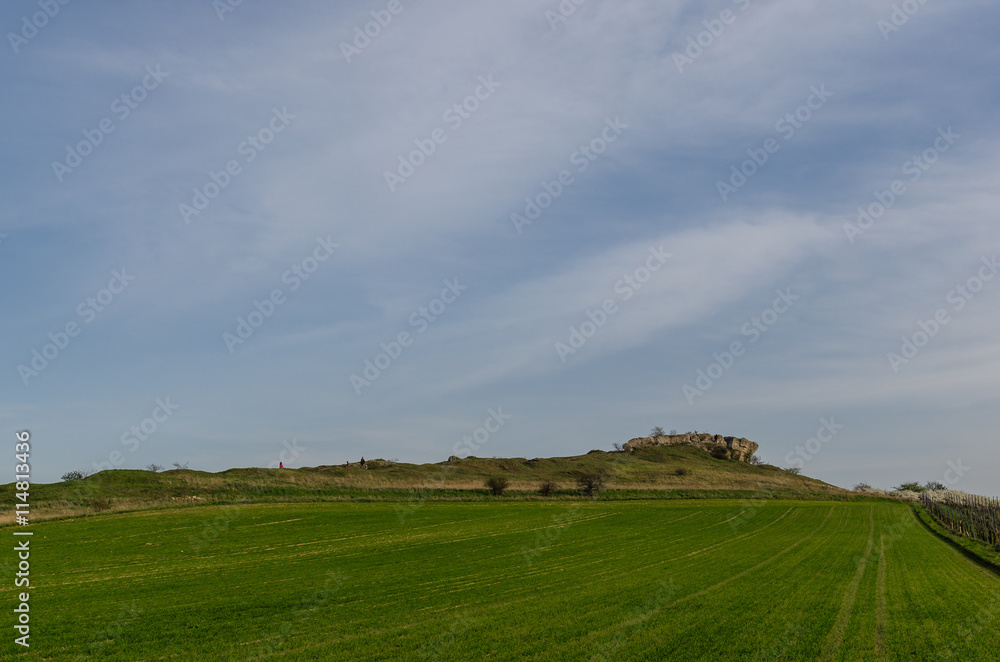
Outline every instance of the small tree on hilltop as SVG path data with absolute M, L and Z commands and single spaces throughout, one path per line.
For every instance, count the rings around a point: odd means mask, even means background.
M 82 480 L 87 477 L 89 473 L 85 471 L 74 470 L 66 473 L 61 477 L 61 480 L 66 481 L 71 481 Z
M 948 489 L 946 485 L 937 481 L 928 481 L 924 486 L 925 491 L 940 491 Z
M 865 482 L 860 482 L 854 486 L 853 490 L 860 492 L 868 492 L 873 490 L 872 486 Z
M 800 475 L 801 473 L 801 468 L 799 467 L 790 467 L 783 470 L 786 472 L 795 475 Z
M 163 466 L 154 463 L 147 465 L 146 470 L 152 472 L 158 472 L 163 470 L 164 468 Z
M 925 488 L 915 481 L 911 482 L 903 483 L 897 487 L 893 488 L 896 492 L 908 491 L 919 493 L 925 491 Z
M 649 435 L 655 437 L 658 436 L 665 436 L 665 432 L 663 428 L 659 426 L 655 426 L 657 427 L 653 427 Z

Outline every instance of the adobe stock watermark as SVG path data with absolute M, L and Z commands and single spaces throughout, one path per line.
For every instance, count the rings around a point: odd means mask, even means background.
M 786 466 L 799 469 L 804 469 L 807 463 L 822 451 L 825 445 L 831 441 L 845 425 L 836 423 L 834 415 L 828 418 L 820 418 L 820 426 L 815 435 L 793 449 L 786 454 L 785 459 Z
M 162 424 L 169 420 L 181 407 L 172 402 L 170 396 L 156 399 L 149 416 L 144 418 L 138 423 L 132 426 L 120 436 L 120 445 L 128 448 L 128 453 L 133 453 L 140 448 L 141 444 L 147 441 L 156 434 Z M 94 473 L 117 468 L 124 464 L 125 456 L 120 450 L 114 450 L 109 453 L 107 460 L 100 463 L 92 462 Z
M 347 63 L 351 63 L 353 57 L 360 55 L 371 43 L 381 35 L 383 30 L 389 26 L 395 17 L 400 15 L 405 9 L 405 5 L 399 0 L 390 0 L 384 10 L 374 10 L 369 13 L 374 20 L 366 22 L 363 26 L 355 26 L 353 39 L 350 43 L 343 41 L 338 44 Z
M 209 170 L 209 181 L 199 187 L 194 187 L 191 204 L 179 203 L 178 210 L 185 224 L 190 224 L 191 218 L 206 210 L 214 199 L 218 197 L 243 171 L 243 165 L 251 163 L 271 144 L 278 134 L 282 133 L 296 117 L 284 107 L 280 110 L 273 107 L 271 116 L 266 125 L 237 145 L 236 152 L 243 157 L 243 163 L 236 159 L 229 159 L 218 172 Z
M 124 269 L 112 270 L 110 279 L 107 286 L 78 304 L 75 311 L 83 322 L 69 321 L 61 329 L 47 335 L 50 342 L 43 345 L 41 351 L 33 348 L 31 360 L 26 364 L 20 364 L 17 369 L 24 385 L 28 385 L 30 380 L 37 377 L 67 349 L 72 339 L 80 335 L 85 325 L 92 323 L 128 286 L 136 278 Z
M 551 30 L 555 31 L 560 23 L 566 23 L 571 16 L 576 12 L 578 8 L 587 2 L 587 0 L 560 0 L 555 10 L 550 9 L 545 11 L 544 16 L 550 26 Z
M 348 381 L 359 397 L 365 387 L 369 387 L 402 356 L 404 350 L 413 344 L 415 336 L 406 331 L 401 331 L 391 342 L 379 344 L 382 351 L 376 354 L 374 358 L 365 360 L 361 375 L 352 372 Z M 409 323 L 419 336 L 426 332 L 430 325 L 442 316 L 450 305 L 455 303 L 468 286 L 460 284 L 457 278 L 444 280 L 445 287 L 441 290 L 440 295 L 423 306 L 418 307 L 409 317 Z
M 916 322 L 918 329 L 908 336 L 902 336 L 899 352 L 889 352 L 886 357 L 894 373 L 899 374 L 900 370 L 917 356 L 924 347 L 934 338 L 952 321 L 952 314 L 960 312 L 984 289 L 985 284 L 993 280 L 1000 271 L 1000 264 L 995 254 L 991 257 L 983 257 L 976 273 L 949 291 L 945 297 L 945 302 L 950 306 L 937 309 L 929 319 Z
M 452 449 L 452 454 L 460 458 L 473 454 L 489 442 L 492 435 L 500 431 L 506 422 L 513 416 L 503 412 L 502 407 L 488 409 L 488 416 L 482 425 L 474 430 L 471 435 L 463 436 L 461 441 L 455 443 Z
M 576 182 L 573 173 L 570 169 L 562 169 L 553 181 L 543 181 L 541 185 L 542 191 L 534 196 L 524 198 L 525 206 L 522 214 L 515 213 L 511 214 L 511 220 L 518 235 L 523 233 L 524 227 L 532 224 L 571 186 Z M 618 140 L 629 125 L 623 123 L 618 116 L 614 120 L 606 119 L 605 125 L 599 133 L 587 143 L 582 145 L 569 155 L 570 166 L 575 166 L 577 173 L 582 173 L 607 150 L 610 145 Z
M 128 118 L 148 96 L 150 92 L 158 88 L 165 78 L 169 76 L 169 72 L 162 72 L 158 63 L 155 67 L 147 66 L 145 75 L 138 84 L 112 101 L 110 105 L 110 112 L 115 116 L 101 118 L 94 129 L 83 129 L 81 132 L 84 138 L 75 145 L 66 145 L 66 157 L 61 161 L 53 161 L 51 165 L 58 183 L 62 183 L 66 176 L 74 172 L 88 156 L 92 154 L 117 127 L 116 121 L 121 122 Z
M 563 513 L 551 517 L 552 524 L 546 528 L 536 530 L 533 545 L 523 545 L 520 550 L 527 565 L 531 567 L 535 558 L 558 542 L 562 536 L 566 527 L 575 523 L 583 518 L 581 511 L 582 507 L 578 504 L 574 503 Z
M 890 35 L 898 31 L 926 4 L 927 0 L 904 0 L 899 4 L 892 4 L 892 10 L 887 18 L 881 18 L 876 21 L 876 26 L 882 35 L 884 41 L 888 41 Z
M 744 161 L 738 166 L 734 164 L 730 169 L 731 173 L 728 183 L 719 179 L 716 184 L 717 190 L 724 202 L 746 185 L 750 178 L 766 165 L 772 156 L 780 150 L 781 144 L 777 138 L 771 137 L 765 140 L 761 147 L 747 149 L 746 153 L 750 158 Z M 775 132 L 787 142 L 793 138 L 798 130 L 813 118 L 815 113 L 823 108 L 833 94 L 826 89 L 825 84 L 820 84 L 818 88 L 813 86 L 804 103 L 778 120 L 774 126 Z
M 751 6 L 753 0 L 730 0 L 740 9 L 740 14 L 735 14 L 731 9 L 726 9 L 720 12 L 718 18 L 709 19 L 702 22 L 705 29 L 693 36 L 689 36 L 687 40 L 687 46 L 683 53 L 677 51 L 673 55 L 673 60 L 679 72 L 683 74 L 685 66 L 692 64 L 708 49 L 712 47 L 725 31 L 727 27 L 736 22 L 737 18 Z
M 293 438 L 290 442 L 286 440 L 282 440 L 282 449 L 278 454 L 277 458 L 268 464 L 268 468 L 277 469 L 283 466 L 291 463 L 299 458 L 306 448 L 298 444 L 297 439 Z
M 86 644 L 87 652 L 78 655 L 74 658 L 74 662 L 84 662 L 107 655 L 113 651 L 108 650 L 118 641 L 127 627 L 131 625 L 142 615 L 143 611 L 134 600 L 129 603 L 123 603 L 114 621 L 108 626 L 89 633 Z
M 12 31 L 7 34 L 8 40 L 15 55 L 19 53 L 22 47 L 26 45 L 61 12 L 62 7 L 68 4 L 72 0 L 37 0 L 36 4 L 41 10 L 28 15 L 22 16 L 20 29 L 16 33 Z
M 235 12 L 237 8 L 241 6 L 244 0 L 213 0 L 212 5 L 220 22 L 223 22 L 228 14 Z
M 630 301 L 643 286 L 650 281 L 653 275 L 661 269 L 672 256 L 661 247 L 650 247 L 644 263 L 617 281 L 614 286 L 614 292 L 617 298 L 607 298 L 595 309 L 588 308 L 585 313 L 587 318 L 577 326 L 570 326 L 567 342 L 555 342 L 555 351 L 563 363 L 567 362 L 567 357 L 576 353 L 602 328 L 608 323 L 609 319 L 621 310 L 619 303 Z
M 422 660 L 433 662 L 448 652 L 473 625 L 475 621 L 469 617 L 467 613 L 461 613 L 456 615 L 447 630 L 424 644 L 417 651 L 417 656 Z
M 697 371 L 694 386 L 685 383 L 682 388 L 682 392 L 690 407 L 694 405 L 695 398 L 702 396 L 734 366 L 737 359 L 745 355 L 747 348 L 739 341 L 734 341 L 721 353 L 713 353 L 714 361 L 705 368 Z M 749 339 L 749 344 L 754 344 L 770 329 L 778 322 L 781 315 L 789 311 L 800 296 L 791 293 L 791 288 L 776 289 L 777 298 L 758 316 L 754 316 L 740 327 L 741 334 Z
M 446 129 L 439 127 L 432 130 L 427 138 L 418 138 L 413 141 L 416 148 L 407 154 L 399 154 L 395 172 L 388 170 L 384 171 L 384 177 L 390 192 L 395 193 L 398 187 L 405 183 L 437 150 L 439 146 L 448 140 L 449 134 Z M 442 114 L 442 118 L 453 134 L 480 108 L 481 104 L 492 97 L 496 90 L 502 86 L 502 82 L 494 82 L 492 73 L 486 76 L 478 76 L 478 83 L 471 93 L 462 100 L 449 106 Z
M 287 301 L 285 289 L 279 287 L 272 290 L 268 296 L 261 301 L 255 299 L 252 304 L 253 310 L 246 315 L 236 318 L 235 333 L 224 332 L 221 337 L 231 355 L 236 349 L 250 339 L 266 320 L 271 318 L 279 307 Z M 317 237 L 315 246 L 311 254 L 292 266 L 281 275 L 281 282 L 287 285 L 289 292 L 295 292 L 317 271 L 320 265 L 330 259 L 340 244 L 333 241 L 332 234 L 325 238 Z
M 874 192 L 875 201 L 866 207 L 862 205 L 857 208 L 858 215 L 855 223 L 846 222 L 843 227 L 847 240 L 853 245 L 857 237 L 864 235 L 909 189 L 906 182 L 897 178 L 890 185 L 888 189 Z M 902 173 L 907 176 L 911 185 L 918 182 L 923 176 L 940 158 L 942 154 L 948 152 L 962 135 L 953 133 L 951 125 L 947 129 L 937 128 L 938 135 L 933 141 L 932 145 L 918 154 L 914 155 L 902 164 Z

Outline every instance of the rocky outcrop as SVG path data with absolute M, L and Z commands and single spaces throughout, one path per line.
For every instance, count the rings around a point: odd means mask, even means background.
M 722 446 L 729 450 L 731 458 L 748 463 L 758 449 L 758 444 L 745 438 L 729 437 L 704 433 L 694 433 L 690 434 L 664 435 L 632 439 L 623 445 L 623 450 L 631 453 L 642 448 L 657 446 L 679 445 L 683 444 L 695 446 L 711 452 L 714 447 Z

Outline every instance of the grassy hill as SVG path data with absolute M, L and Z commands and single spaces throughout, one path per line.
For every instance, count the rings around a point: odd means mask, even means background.
M 582 474 L 600 474 L 603 479 L 602 499 L 643 498 L 854 498 L 847 491 L 812 478 L 796 475 L 770 465 L 756 466 L 733 460 L 721 460 L 692 445 L 645 448 L 633 453 L 593 451 L 581 456 L 545 458 L 465 458 L 457 461 L 428 464 L 393 463 L 371 459 L 368 470 L 355 466 L 324 466 L 294 469 L 241 468 L 215 473 L 187 470 L 173 470 L 160 473 L 138 470 L 113 470 L 100 472 L 83 480 L 32 486 L 31 502 L 34 519 L 166 506 L 258 502 L 336 500 L 472 500 L 495 499 L 484 486 L 488 476 L 503 475 L 511 482 L 504 499 L 581 498 L 576 482 Z M 543 482 L 554 482 L 556 490 L 549 498 L 538 495 L 538 488 Z M 4 491 L 4 505 L 12 505 L 13 489 Z M 10 523 L 10 514 L 1 523 Z

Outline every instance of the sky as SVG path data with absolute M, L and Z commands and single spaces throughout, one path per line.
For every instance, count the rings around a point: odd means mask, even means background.
M 66 471 L 182 464 L 205 472 L 252 466 L 317 466 L 369 458 L 438 463 L 451 455 L 524 458 L 576 455 L 648 434 L 653 427 L 752 438 L 764 460 L 848 488 L 862 481 L 884 489 L 912 480 L 1000 496 L 997 399 L 1000 394 L 1000 240 L 999 15 L 993 1 L 749 0 L 694 2 L 563 0 L 464 3 L 412 0 L 341 3 L 245 0 L 93 3 L 19 0 L 3 4 L 0 258 L 0 427 L 12 447 L 18 431 L 30 430 L 32 481 L 57 482 Z

